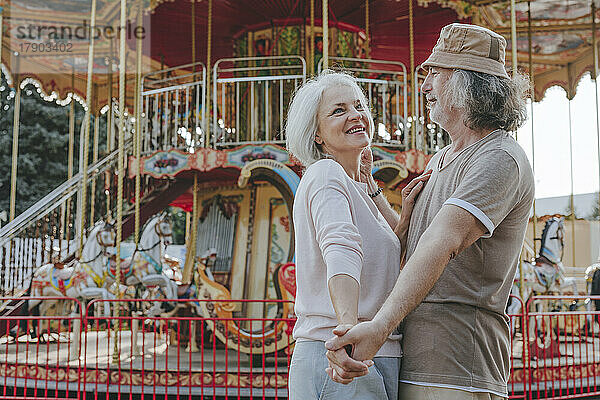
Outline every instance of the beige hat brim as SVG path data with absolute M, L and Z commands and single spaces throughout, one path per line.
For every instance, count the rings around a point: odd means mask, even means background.
M 453 53 L 435 50 L 422 65 L 423 68 L 430 67 L 437 67 L 453 69 L 461 69 L 484 73 L 505 78 L 509 78 L 509 77 L 504 67 L 500 62 L 487 58 L 464 53 Z

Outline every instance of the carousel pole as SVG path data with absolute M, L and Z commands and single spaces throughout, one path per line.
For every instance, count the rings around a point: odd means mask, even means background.
M 211 91 L 211 58 L 212 36 L 212 0 L 208 0 L 207 28 L 207 52 L 206 75 L 206 102 L 205 107 L 208 111 L 204 147 L 209 147 L 210 143 L 211 126 L 210 121 L 210 107 L 211 101 L 210 97 Z M 216 113 L 216 109 L 212 111 Z
M 94 136 L 93 140 L 94 144 L 93 149 L 93 165 L 98 161 L 98 154 L 99 146 L 98 142 L 99 138 L 99 123 L 100 113 L 96 112 L 94 119 Z M 95 202 L 96 198 L 95 194 L 96 190 L 96 180 L 95 176 L 92 180 L 91 188 L 92 187 L 91 193 L 90 204 L 90 228 L 94 226 L 95 220 Z
M 73 67 L 71 77 L 71 100 L 69 106 L 69 132 L 68 155 L 68 179 L 72 179 L 73 175 L 74 151 L 75 120 L 74 97 L 74 65 Z M 69 197 L 66 202 L 66 219 L 65 223 L 67 246 L 69 248 L 71 228 L 70 218 L 71 220 L 71 197 Z
M 118 148 L 117 205 L 116 237 L 115 241 L 116 245 L 116 266 L 115 281 L 117 293 L 117 298 L 121 299 L 121 290 L 120 285 L 121 281 L 120 260 L 121 250 L 123 209 L 123 192 L 124 164 L 124 149 L 125 123 L 124 119 L 125 99 L 125 91 L 126 43 L 125 39 L 126 25 L 126 0 L 120 0 L 120 32 L 119 39 L 120 43 L 119 62 L 119 125 Z M 117 336 L 119 329 L 119 324 L 115 322 L 114 327 L 115 342 L 112 361 L 116 363 L 120 361 L 120 357 Z M 120 303 L 117 303 L 114 312 L 116 319 L 119 315 Z
M 198 224 L 199 215 L 198 194 L 198 174 L 194 173 L 194 180 L 192 197 L 193 201 L 192 208 L 192 214 L 191 231 L 188 235 L 189 241 L 188 255 L 186 257 L 183 274 L 183 281 L 186 283 L 191 283 L 193 279 L 196 254 L 196 247 Z
M 531 110 L 530 108 L 531 118 L 531 131 L 532 153 L 532 169 L 535 177 L 535 149 L 534 126 L 534 121 L 533 116 L 534 111 L 535 83 L 533 72 L 532 49 L 532 36 L 531 15 L 530 2 L 528 2 L 528 56 L 530 84 L 530 88 L 531 92 L 530 97 L 531 101 L 530 102 Z M 536 203 L 535 197 L 533 203 L 533 244 L 534 256 L 537 256 L 537 243 L 535 239 L 537 235 L 537 226 Z
M 328 0 L 322 0 L 322 18 L 323 40 L 323 57 L 322 55 L 323 63 L 323 69 L 327 69 L 329 65 L 329 56 L 328 52 L 329 44 L 328 18 L 329 7 L 328 6 Z
M 0 8 L 0 65 L 2 61 L 2 54 L 3 32 L 3 13 L 4 9 L 1 5 Z
M 513 76 L 515 76 L 517 72 L 517 40 L 516 17 L 516 5 L 515 0 L 511 0 L 510 6 L 511 28 L 511 52 L 512 72 Z M 516 130 L 515 133 L 516 136 Z
M 189 283 L 192 281 L 196 252 L 196 246 L 199 214 L 198 207 L 198 200 L 197 196 L 198 192 L 198 175 L 196 171 L 194 174 L 192 215 L 191 229 L 191 233 L 188 233 L 189 243 L 188 252 L 184 266 L 183 277 L 184 282 Z M 212 37 L 212 0 L 208 0 L 208 26 L 207 49 L 207 75 L 206 73 L 207 79 L 207 104 L 210 105 L 210 79 L 211 75 L 210 71 L 211 61 Z M 209 137 L 210 123 L 208 123 L 207 135 L 206 136 L 205 146 L 208 146 L 209 142 Z M 193 55 L 195 58 L 195 51 Z
M 108 100 L 107 123 L 107 142 L 108 152 L 111 153 L 114 149 L 114 140 L 113 117 L 113 45 L 112 38 L 110 41 L 108 71 Z M 109 181 L 108 185 L 104 185 L 109 188 L 105 191 L 106 198 L 106 217 L 108 221 L 112 218 L 110 200 L 110 186 L 112 182 L 112 172 L 107 171 L 105 175 L 105 181 L 108 177 Z
M 83 244 L 83 240 L 85 228 L 85 222 L 87 195 L 88 166 L 89 148 L 90 125 L 92 101 L 93 60 L 94 52 L 94 32 L 96 20 L 96 0 L 92 0 L 91 9 L 90 30 L 89 41 L 87 74 L 86 97 L 86 106 L 84 124 L 84 136 L 82 168 L 81 201 L 80 207 L 79 246 L 77 253 L 80 257 Z
M 314 48 L 315 42 L 315 0 L 310 0 L 310 32 L 309 55 L 309 72 L 311 76 L 315 74 L 314 66 L 315 56 L 315 46 Z
M 411 149 L 416 149 L 416 126 L 417 116 L 416 103 L 417 89 L 415 69 L 414 50 L 414 19 L 413 0 L 409 0 L 409 49 L 410 67 L 411 79 L 410 81 L 413 87 L 413 92 L 411 96 L 411 111 L 412 116 L 411 127 Z
M 142 105 L 141 96 L 141 85 L 142 67 L 141 63 L 142 53 L 142 38 L 139 34 L 137 38 L 136 57 L 136 86 L 135 91 L 136 95 L 135 102 L 135 119 L 136 123 L 135 127 L 134 144 L 134 148 L 136 160 L 135 183 L 135 220 L 134 237 L 136 248 L 139 244 L 140 218 L 140 204 L 141 178 L 140 174 L 141 138 L 142 135 L 141 130 L 142 126 L 141 119 L 141 109 Z M 142 18 L 142 3 L 140 0 L 137 16 L 137 27 L 141 27 L 143 23 Z
M 517 73 L 517 43 L 516 20 L 516 7 L 515 0 L 511 0 L 510 6 L 511 14 L 511 54 L 512 72 L 512 76 L 515 77 Z M 524 297 L 524 286 L 525 282 L 524 277 L 522 266 L 522 255 L 523 257 L 522 250 L 519 255 L 519 294 L 522 300 Z M 517 140 L 517 133 L 515 130 L 515 140 Z
M 600 117 L 598 112 L 599 110 L 599 101 L 597 76 L 598 72 L 598 52 L 596 34 L 596 20 L 595 22 L 596 8 L 595 3 L 596 2 L 592 1 L 591 9 L 592 19 L 592 39 L 593 55 L 594 67 L 592 75 L 594 82 L 595 91 L 596 107 L 596 121 L 597 141 L 598 149 L 597 153 L 599 170 L 598 173 L 598 205 L 600 208 Z M 600 253 L 598 256 L 598 260 L 600 263 Z
M 576 251 L 575 246 L 575 219 L 574 196 L 574 187 L 573 164 L 572 139 L 572 120 L 571 103 L 571 99 L 568 99 L 569 125 L 569 133 L 570 167 L 570 187 L 571 191 L 570 196 L 571 221 L 572 233 L 571 235 L 572 239 L 572 266 L 575 267 L 575 255 Z
M 369 22 L 370 18 L 369 1 L 370 0 L 365 0 L 365 24 L 366 46 L 366 58 L 369 59 L 370 57 L 370 29 L 369 31 L 370 26 Z
M 11 180 L 10 205 L 10 209 L 9 222 L 15 218 L 16 204 L 16 196 L 18 157 L 18 145 L 20 121 L 20 107 L 21 91 L 19 75 L 17 74 L 15 78 L 16 93 L 14 106 L 13 123 L 12 157 Z M 19 60 L 17 55 L 17 72 Z
M 195 21 L 196 12 L 195 9 L 195 1 L 191 1 L 191 22 L 192 38 L 191 36 L 192 44 L 192 64 L 195 64 L 196 60 L 196 42 Z M 192 72 L 195 72 L 195 65 L 193 65 L 192 68 Z

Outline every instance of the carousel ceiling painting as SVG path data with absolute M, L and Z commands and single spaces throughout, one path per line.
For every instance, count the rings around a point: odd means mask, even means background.
M 51 26 L 58 28 L 69 26 L 74 29 L 90 20 L 91 0 L 4 0 L 3 5 L 3 42 L 2 61 L 14 78 L 18 75 L 19 81 L 28 77 L 38 80 L 46 95 L 55 92 L 60 99 L 73 91 L 83 98 L 85 91 L 89 39 L 72 37 L 48 41 L 49 31 L 41 35 L 33 28 L 34 40 L 28 35 L 30 27 Z M 591 1 L 537 0 L 516 3 L 518 63 L 522 70 L 529 71 L 529 52 L 535 83 L 535 100 L 541 100 L 548 86 L 559 85 L 565 89 L 569 98 L 573 98 L 579 80 L 583 74 L 593 69 Z M 212 60 L 239 55 L 240 46 L 249 32 L 267 31 L 263 42 L 254 41 L 254 48 L 246 52 L 251 55 L 274 55 L 294 51 L 303 56 L 307 45 L 304 38 L 309 27 L 310 9 L 309 0 L 213 0 L 211 46 Z M 146 34 L 143 41 L 143 65 L 145 71 L 186 64 L 194 60 L 206 63 L 208 39 L 208 0 L 132 0 L 127 2 L 128 29 L 135 29 L 138 8 L 143 8 L 143 26 Z M 367 50 L 370 58 L 401 62 L 408 67 L 410 63 L 409 0 L 369 0 L 369 36 L 368 47 L 366 39 L 365 0 L 329 0 L 329 25 L 343 34 L 352 49 L 347 52 L 354 57 L 367 57 Z M 455 21 L 480 24 L 503 34 L 508 40 L 507 65 L 510 65 L 510 3 L 468 0 L 416 0 L 412 8 L 414 55 L 415 67 L 423 61 L 431 50 L 442 26 Z M 96 91 L 96 108 L 106 104 L 111 80 L 113 93 L 117 93 L 118 59 L 118 40 L 102 33 L 94 42 L 93 84 Z M 120 12 L 118 0 L 96 0 L 97 26 L 118 28 Z M 136 38 L 127 36 L 127 81 L 132 83 L 134 76 Z M 321 21 L 321 1 L 315 1 L 315 27 L 318 38 Z M 30 51 L 33 44 L 39 50 L 41 45 L 49 45 L 54 51 Z M 63 51 L 62 45 L 70 45 L 69 52 Z M 24 43 L 29 45 L 29 52 L 24 51 Z

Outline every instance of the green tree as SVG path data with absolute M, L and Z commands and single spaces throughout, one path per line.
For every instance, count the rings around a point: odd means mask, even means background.
M 171 217 L 173 238 L 173 244 L 186 244 L 185 238 L 186 218 L 186 213 L 178 207 L 169 207 L 169 212 Z
M 17 170 L 17 182 L 16 215 L 24 211 L 67 179 L 69 127 L 69 106 L 61 106 L 54 102 L 48 102 L 42 99 L 33 85 L 27 85 L 21 92 L 18 165 Z M 11 177 L 13 124 L 15 89 L 9 86 L 3 75 L 0 84 L 0 171 L 4 171 L 0 176 L 0 211 L 9 210 Z M 78 169 L 79 137 L 81 122 L 84 117 L 83 107 L 75 102 L 74 174 Z M 105 148 L 105 118 L 100 118 L 99 150 L 102 155 Z M 90 163 L 92 159 L 93 129 L 90 129 Z

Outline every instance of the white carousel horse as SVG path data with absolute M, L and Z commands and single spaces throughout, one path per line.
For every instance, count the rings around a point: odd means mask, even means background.
M 163 267 L 163 255 L 168 245 L 172 243 L 172 231 L 171 224 L 166 213 L 161 213 L 150 219 L 143 230 L 138 247 L 134 252 L 132 256 L 121 263 L 121 281 L 123 285 L 147 289 L 157 287 L 162 291 L 165 299 L 177 299 L 177 288 L 175 282 L 171 280 Z M 109 285 L 115 284 L 116 269 L 112 263 L 106 274 Z M 160 314 L 165 304 L 157 303 L 148 311 L 148 315 L 153 316 Z
M 600 296 L 600 247 L 599 249 L 599 254 L 597 262 L 593 264 L 586 268 L 585 275 L 587 287 L 587 293 L 592 296 Z M 594 299 L 596 300 L 592 300 L 596 310 L 600 310 L 600 300 Z
M 564 250 L 564 222 L 563 218 L 552 217 L 546 223 L 542 232 L 540 249 L 536 258 L 534 261 L 524 260 L 521 264 L 525 284 L 523 290 L 524 296 L 523 301 L 525 305 L 530 297 L 535 294 L 539 295 L 562 294 L 572 293 L 574 295 L 578 294 L 576 282 L 575 278 L 565 276 L 565 270 L 562 262 L 562 258 Z M 518 270 L 513 284 L 512 294 L 519 295 L 519 290 L 520 278 Z M 521 305 L 516 305 L 517 309 Z
M 523 260 L 521 264 L 524 279 L 523 296 L 523 307 L 527 308 L 529 299 L 536 295 L 556 295 L 567 294 L 578 295 L 577 287 L 575 278 L 566 276 L 562 260 L 564 248 L 564 218 L 551 217 L 546 223 L 542 232 L 540 249 L 535 260 Z M 530 357 L 538 356 L 543 353 L 543 347 L 547 347 L 550 336 L 554 334 L 550 329 L 552 320 L 548 317 L 539 317 L 529 322 L 529 339 L 538 338 L 530 344 Z M 549 305 L 547 301 L 535 300 L 529 307 L 529 311 L 543 312 L 548 310 Z M 518 301 L 511 300 L 507 308 L 507 313 L 516 315 L 521 313 L 521 306 Z M 517 269 L 511 293 L 519 298 L 520 276 Z M 556 349 L 547 350 L 547 355 L 558 354 Z M 575 303 L 569 306 L 574 307 Z M 513 324 L 513 334 L 515 328 Z
M 68 266 L 59 262 L 46 264 L 38 268 L 33 274 L 28 293 L 29 297 L 67 297 L 76 298 L 86 302 L 91 299 L 111 299 L 115 297 L 103 286 L 102 278 L 104 267 L 108 262 L 109 257 L 107 249 L 114 245 L 115 233 L 112 225 L 101 221 L 94 226 L 89 234 L 82 250 L 80 259 L 75 261 L 74 265 Z M 41 311 L 41 315 L 45 315 L 44 309 L 39 311 L 39 307 L 49 308 L 59 301 L 34 299 L 27 301 L 25 312 L 29 315 L 34 315 Z M 105 302 L 105 316 L 110 316 L 110 305 Z

